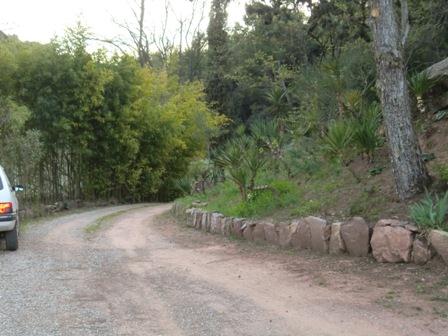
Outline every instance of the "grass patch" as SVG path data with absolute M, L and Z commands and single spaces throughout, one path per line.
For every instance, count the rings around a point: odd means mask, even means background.
M 259 217 L 268 216 L 274 213 L 275 211 L 289 207 L 297 203 L 300 198 L 300 191 L 297 185 L 293 181 L 283 180 L 274 180 L 267 183 L 267 188 L 255 191 L 249 195 L 248 201 L 242 201 L 238 190 L 232 182 L 228 181 L 224 182 L 217 185 L 203 194 L 185 197 L 178 200 L 179 204 L 189 206 L 194 202 L 207 202 L 206 210 L 211 211 L 217 211 L 227 216 L 240 217 Z
M 93 234 L 99 231 L 103 226 L 111 221 L 115 218 L 131 210 L 135 210 L 135 208 L 131 209 L 129 209 L 123 210 L 109 214 L 99 218 L 94 222 L 84 227 L 84 232 L 88 234 Z
M 268 217 L 273 220 L 286 221 L 299 217 L 314 216 L 324 217 L 330 220 L 343 220 L 355 216 L 360 216 L 371 222 L 378 220 L 387 210 L 387 215 L 391 216 L 402 210 L 400 207 L 390 208 L 391 199 L 388 193 L 388 188 L 381 187 L 388 181 L 381 172 L 372 176 L 369 172 L 370 165 L 361 160 L 356 163 L 357 174 L 362 182 L 357 181 L 347 168 L 335 161 L 319 161 L 311 171 L 295 171 L 294 177 L 274 169 L 264 169 L 258 176 L 256 186 L 270 186 L 266 189 L 254 192 L 247 202 L 242 202 L 238 189 L 231 181 L 222 182 L 203 193 L 182 198 L 176 201 L 186 207 L 191 207 L 193 202 L 206 203 L 204 210 L 220 212 L 226 216 L 259 218 Z M 384 167 L 387 163 L 376 162 Z

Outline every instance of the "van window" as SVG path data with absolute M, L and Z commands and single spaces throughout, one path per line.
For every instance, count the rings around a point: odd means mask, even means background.
M 3 185 L 1 177 L 0 178 L 0 190 L 3 190 Z

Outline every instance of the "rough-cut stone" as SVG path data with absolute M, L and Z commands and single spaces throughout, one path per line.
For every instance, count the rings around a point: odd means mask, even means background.
M 305 222 L 307 222 L 310 230 L 311 238 L 311 249 L 314 251 L 325 254 L 328 253 L 329 247 L 329 243 L 331 232 L 331 226 L 327 224 L 327 221 L 317 217 L 309 216 L 304 219 Z
M 243 237 L 247 240 L 253 240 L 253 232 L 256 225 L 256 223 L 252 222 L 245 222 L 245 223 L 243 226 Z
M 264 226 L 264 232 L 266 241 L 271 244 L 275 245 L 279 245 L 279 229 L 277 225 L 269 223 L 265 223 Z
M 293 222 L 292 225 L 296 224 L 296 230 L 292 231 L 291 232 L 291 243 L 292 247 L 302 250 L 303 249 L 311 249 L 311 233 L 310 226 L 308 222 L 304 220 L 300 220 Z
M 296 232 L 297 228 L 297 222 L 294 222 L 288 225 L 281 225 L 278 227 L 279 245 L 282 247 L 291 247 L 291 240 L 294 232 Z
M 245 220 L 241 218 L 234 218 L 232 221 L 231 230 L 231 234 L 237 237 L 243 238 L 243 232 L 245 225 Z
M 185 211 L 187 218 L 186 222 L 187 226 L 192 227 L 194 227 L 194 221 L 195 215 L 194 213 L 196 209 L 190 208 Z
M 354 217 L 349 221 L 342 224 L 341 229 L 341 234 L 348 253 L 353 256 L 361 257 L 369 255 L 370 246 L 369 242 L 370 234 L 370 229 L 368 225 L 363 218 L 359 217 Z
M 387 262 L 391 263 L 404 262 L 411 262 L 411 257 L 412 248 L 414 241 L 414 233 L 404 227 L 408 224 L 406 222 L 402 222 L 395 220 L 380 220 L 375 226 L 371 242 L 372 252 L 375 259 L 379 262 Z
M 331 230 L 329 246 L 329 253 L 335 255 L 344 253 L 346 251 L 345 244 L 342 238 L 341 231 L 342 222 L 336 222 L 331 225 Z
M 448 265 L 448 232 L 437 230 L 432 230 L 429 235 L 429 238 L 430 244 Z
M 416 238 L 413 243 L 412 260 L 415 264 L 422 265 L 426 264 L 432 257 L 432 252 L 427 241 L 426 241 L 421 238 Z
M 201 229 L 202 218 L 206 213 L 198 209 L 198 210 L 195 211 L 193 223 L 193 227 L 197 229 Z
M 397 226 L 401 227 L 405 227 L 406 225 L 410 225 L 406 222 L 405 222 L 395 219 L 381 219 L 376 223 L 374 228 L 381 227 L 389 226 L 393 227 L 397 227 Z
M 231 232 L 231 230 L 233 218 L 229 217 L 225 217 L 221 219 L 222 224 L 221 227 L 221 234 L 225 236 L 229 236 Z
M 211 217 L 210 226 L 210 232 L 213 233 L 221 233 L 222 227 L 222 223 L 221 219 L 225 217 L 221 214 L 217 213 L 212 213 Z
M 266 241 L 265 236 L 264 227 L 264 223 L 256 223 L 256 224 L 253 229 L 252 234 L 252 239 L 256 242 L 264 242 Z
M 202 218 L 201 227 L 202 231 L 210 232 L 209 218 L 210 217 L 207 211 L 202 213 Z

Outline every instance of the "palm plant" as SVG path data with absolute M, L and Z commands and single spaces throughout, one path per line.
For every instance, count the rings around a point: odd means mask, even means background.
M 334 158 L 338 158 L 345 162 L 350 151 L 353 143 L 354 136 L 354 132 L 352 122 L 348 120 L 340 120 L 338 121 L 333 121 L 328 127 L 328 129 L 322 140 L 323 140 L 323 150 L 329 157 Z
M 354 170 L 349 167 L 354 153 L 353 149 L 355 132 L 352 120 L 342 119 L 337 121 L 333 121 L 329 126 L 327 132 L 322 139 L 324 152 L 331 158 L 335 158 L 341 161 L 344 166 L 348 169 L 358 183 L 361 181 L 361 180 Z
M 270 163 L 274 164 L 274 169 L 279 170 L 281 165 L 285 165 L 285 153 L 290 141 L 290 135 L 286 131 L 282 129 L 281 124 L 278 120 L 258 120 L 252 123 L 250 130 L 253 138 L 258 146 L 268 155 Z
M 354 122 L 354 140 L 356 144 L 359 148 L 364 155 L 365 153 L 370 163 L 374 158 L 374 153 L 376 149 L 383 145 L 383 139 L 379 133 L 379 129 L 381 125 L 381 111 L 379 105 L 374 103 L 367 108 L 362 110 L 361 117 Z
M 284 115 L 286 111 L 288 106 L 287 103 L 287 92 L 283 89 L 281 87 L 275 86 L 271 91 L 266 94 L 266 98 L 270 106 L 269 109 L 273 116 L 278 118 Z
M 419 72 L 421 73 L 416 73 L 410 77 L 409 82 L 409 86 L 411 90 L 415 96 L 417 101 L 417 108 L 421 114 L 426 114 L 426 106 L 423 96 L 429 91 L 437 84 L 436 80 L 429 78 L 426 72 Z
M 266 163 L 266 158 L 256 145 L 255 141 L 252 138 L 245 136 L 240 137 L 229 141 L 225 147 L 217 156 L 215 160 L 216 165 L 226 170 L 231 181 L 236 184 L 240 192 L 243 201 L 247 201 L 248 197 L 248 193 L 253 191 L 255 187 L 255 180 L 260 170 Z
M 424 229 L 436 229 L 447 230 L 448 226 L 446 222 L 446 218 L 448 213 L 448 191 L 440 198 L 437 194 L 434 198 L 428 194 L 419 202 L 415 204 L 410 207 L 410 216 L 413 221 L 420 227 Z

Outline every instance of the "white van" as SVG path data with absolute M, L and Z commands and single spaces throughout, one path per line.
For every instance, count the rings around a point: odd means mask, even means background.
M 17 250 L 18 246 L 19 221 L 18 210 L 18 201 L 15 192 L 23 190 L 23 186 L 16 186 L 12 187 L 5 173 L 4 169 L 0 165 L 0 238 L 4 238 L 6 242 L 6 249 L 12 251 Z

